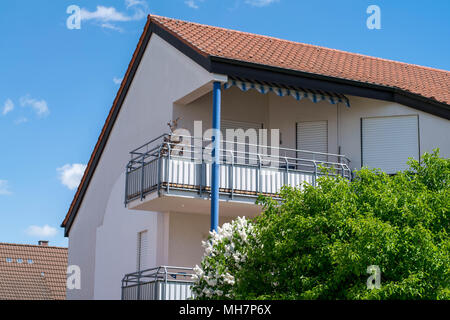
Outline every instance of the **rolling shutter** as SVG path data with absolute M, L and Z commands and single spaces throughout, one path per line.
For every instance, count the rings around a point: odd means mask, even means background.
M 260 144 L 259 137 L 259 129 L 263 129 L 263 124 L 261 123 L 248 122 L 229 120 L 221 120 L 221 129 L 223 136 L 224 141 L 231 141 L 227 137 L 226 129 L 231 129 L 235 130 L 238 129 L 243 129 L 245 133 L 249 129 L 255 129 L 256 131 L 257 145 Z M 247 164 L 252 163 L 257 160 L 256 159 L 255 155 L 249 155 L 248 152 L 257 152 L 257 150 L 252 151 L 250 147 L 245 146 L 245 150 L 241 150 L 246 153 L 245 155 L 245 159 L 240 158 L 236 158 L 235 161 L 239 163 L 241 161 Z M 249 138 L 247 136 L 245 143 L 250 143 Z M 238 146 L 236 144 L 234 152 L 238 151 Z M 241 152 L 240 154 L 242 157 L 243 155 Z M 253 144 L 255 144 L 254 142 L 250 142 Z M 236 142 L 236 138 L 234 141 Z
M 327 121 L 310 121 L 306 122 L 301 122 L 297 123 L 297 149 L 317 152 L 328 153 L 328 125 Z M 303 154 L 299 151 L 298 157 L 311 158 L 311 155 L 307 154 Z M 315 160 L 327 161 L 326 156 L 316 156 Z
M 389 117 L 367 118 L 362 119 L 362 165 L 372 168 L 379 168 L 385 172 L 391 174 L 407 169 L 407 163 L 408 157 L 413 157 L 419 160 L 418 116 L 415 115 L 411 116 L 397 116 Z
M 150 268 L 148 261 L 149 261 L 148 246 L 148 231 L 138 232 L 137 247 L 137 270 L 140 271 L 148 269 Z
M 263 125 L 260 123 L 246 122 L 230 120 L 222 120 L 221 123 L 221 127 L 223 135 L 226 135 L 226 129 L 234 129 L 234 130 L 238 129 L 242 129 L 245 131 L 249 129 L 255 129 L 259 134 L 258 130 L 263 128 Z

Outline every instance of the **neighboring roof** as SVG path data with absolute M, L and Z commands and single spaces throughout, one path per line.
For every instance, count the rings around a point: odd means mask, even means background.
M 18 244 L 0 243 L 0 300 L 64 300 L 66 296 L 67 249 L 67 248 L 37 245 L 26 245 Z M 17 259 L 22 259 L 20 264 Z
M 450 120 L 450 72 L 446 71 L 383 59 L 274 38 L 152 15 L 149 15 L 144 29 L 110 111 L 68 212 L 61 226 L 65 228 L 65 235 L 67 236 L 102 153 L 133 78 L 152 33 L 155 33 L 210 72 L 253 80 L 257 80 L 314 89 L 397 102 Z

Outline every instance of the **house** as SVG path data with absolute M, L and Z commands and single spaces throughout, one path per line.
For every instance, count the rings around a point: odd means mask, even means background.
M 240 216 L 255 217 L 261 210 L 254 199 L 260 192 L 275 197 L 282 184 L 299 185 L 303 182 L 314 184 L 322 166 L 332 168 L 334 173 L 351 180 L 353 170 L 366 166 L 380 168 L 391 174 L 403 169 L 409 156 L 418 159 L 422 153 L 439 147 L 443 156 L 450 157 L 450 72 L 210 26 L 150 15 L 72 203 L 62 225 L 69 240 L 69 265 L 78 265 L 81 270 L 81 290 L 68 290 L 68 299 L 182 298 L 188 296 L 189 269 L 200 262 L 202 254 L 201 241 L 207 238 L 209 229 Z M 212 139 L 218 132 L 206 133 L 207 129 L 245 129 L 249 136 L 222 144 L 220 152 L 212 154 L 208 152 L 219 147 L 220 139 Z M 184 130 L 170 137 L 167 122 Z M 142 281 L 151 284 L 148 290 L 135 289 Z
M 48 241 L 39 241 L 39 245 L 29 245 L 5 243 L 0 243 L 0 300 L 64 300 L 66 296 L 67 248 L 48 246 Z

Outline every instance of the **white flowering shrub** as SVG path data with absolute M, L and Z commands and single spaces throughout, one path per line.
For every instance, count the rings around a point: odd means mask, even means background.
M 211 232 L 208 240 L 202 242 L 205 252 L 200 266 L 194 267 L 195 277 L 195 282 L 193 286 L 193 291 L 197 299 L 231 299 L 235 298 L 233 289 L 236 283 L 236 276 L 246 260 L 247 254 L 250 247 L 250 240 L 254 238 L 254 227 L 252 223 L 245 218 L 239 217 L 231 223 L 226 223 L 221 227 L 218 228 L 218 232 Z

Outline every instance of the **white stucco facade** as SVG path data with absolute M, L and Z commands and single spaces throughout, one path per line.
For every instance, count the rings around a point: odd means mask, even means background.
M 121 109 L 102 155 L 71 228 L 69 236 L 69 265 L 78 265 L 81 269 L 81 290 L 68 290 L 67 299 L 120 299 L 120 282 L 124 274 L 136 271 L 136 249 L 138 232 L 148 230 L 150 263 L 156 266 L 166 264 L 187 267 L 191 267 L 200 262 L 202 253 L 201 242 L 208 236 L 210 216 L 196 212 L 180 212 L 165 210 L 159 212 L 130 210 L 124 204 L 125 167 L 130 157 L 128 152 L 167 131 L 167 122 L 180 116 L 180 127 L 193 130 L 193 121 L 202 120 L 204 129 L 211 128 L 211 83 L 218 77 L 222 80 L 227 78 L 209 73 L 186 56 L 156 35 L 152 35 Z M 272 93 L 264 95 L 252 90 L 244 93 L 235 87 L 222 92 L 222 119 L 262 123 L 265 128 L 281 129 L 281 147 L 296 148 L 296 122 L 326 120 L 328 124 L 328 152 L 345 154 L 351 161 L 351 169 L 358 169 L 361 165 L 361 118 L 400 115 L 419 115 L 420 153 L 440 147 L 442 156 L 450 157 L 450 121 L 400 104 L 350 96 L 351 108 L 342 105 L 332 105 L 327 102 L 314 103 L 308 100 L 297 101 L 289 97 L 279 97 Z M 220 216 L 220 224 L 232 220 L 230 216 Z

